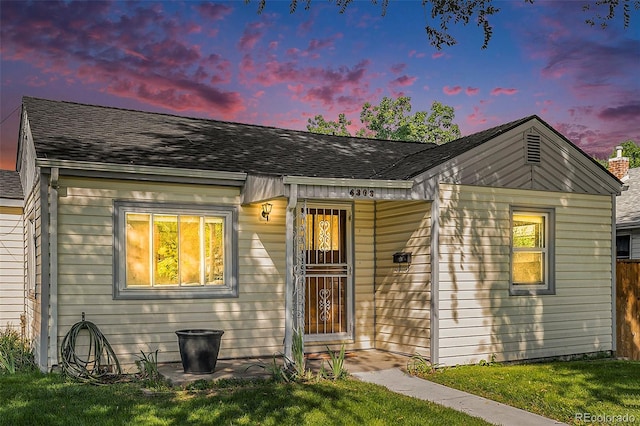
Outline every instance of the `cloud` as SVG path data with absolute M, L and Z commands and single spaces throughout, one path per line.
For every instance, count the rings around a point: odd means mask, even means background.
M 541 101 L 537 101 L 535 104 L 536 106 L 541 108 L 540 111 L 541 114 L 545 114 L 549 112 L 550 108 L 554 106 L 554 102 L 552 100 L 546 99 L 548 100 Z
M 604 109 L 598 113 L 598 117 L 604 120 L 616 121 L 623 120 L 627 120 L 635 122 L 636 124 L 640 124 L 640 103 L 633 103 L 614 107 L 610 107 Z
M 573 122 L 556 122 L 553 127 L 573 142 L 578 145 L 587 153 L 601 158 L 605 158 L 612 153 L 615 146 L 627 140 L 631 140 L 640 141 L 640 129 L 634 121 L 622 120 L 618 120 L 610 126 L 600 126 L 596 128 L 589 124 L 584 124 L 574 120 Z
M 307 52 L 312 52 L 320 50 L 327 48 L 331 48 L 335 46 L 334 45 L 335 40 L 343 38 L 343 33 L 337 33 L 330 37 L 322 39 L 311 39 L 307 48 Z
M 303 36 L 309 33 L 313 27 L 315 20 L 313 17 L 309 19 L 300 23 L 297 28 L 298 35 Z
M 477 126 L 486 124 L 488 121 L 488 119 L 480 109 L 479 107 L 475 106 L 473 108 L 473 113 L 467 115 L 466 120 L 467 124 L 474 127 Z
M 478 88 L 467 87 L 465 90 L 466 95 L 470 96 L 474 96 L 478 94 L 480 89 Z
M 337 109 L 353 110 L 356 103 L 358 108 L 371 96 L 367 75 L 370 64 L 370 60 L 362 60 L 353 66 L 325 67 L 309 66 L 298 61 L 296 57 L 282 61 L 275 57 L 268 57 L 265 61 L 261 61 L 248 54 L 240 62 L 241 78 L 242 83 L 249 86 L 269 87 L 279 85 L 286 85 L 294 100 L 300 101 L 314 105 L 318 104 L 330 110 Z
M 417 79 L 417 78 L 418 77 L 412 76 L 403 75 L 393 80 L 389 83 L 391 87 L 397 88 L 398 87 L 405 87 L 413 85 Z
M 390 69 L 392 73 L 397 74 L 398 74 L 404 71 L 405 68 L 406 70 L 407 64 L 405 63 L 397 63 L 399 64 L 395 64 L 391 65 Z
M 265 24 L 262 22 L 255 22 L 246 25 L 245 29 L 238 43 L 239 49 L 243 51 L 248 51 L 252 50 L 258 42 L 263 36 L 264 32 L 263 31 Z
M 629 35 L 633 28 L 623 29 L 618 26 L 623 20 L 614 20 L 605 32 L 606 36 L 602 36 L 602 29 L 589 27 L 584 22 L 585 15 L 576 14 L 572 2 L 547 2 L 543 7 L 550 9 L 546 16 L 531 26 L 536 31 L 526 30 L 522 35 L 523 47 L 533 59 L 545 63 L 539 72 L 542 78 L 553 81 L 572 91 L 575 96 L 599 104 L 625 102 L 623 99 L 638 99 L 637 76 L 640 72 L 640 41 L 634 34 Z
M 443 92 L 447 95 L 451 96 L 458 95 L 463 90 L 461 86 L 456 86 L 452 87 L 447 86 L 443 87 Z
M 490 93 L 491 96 L 507 95 L 509 96 L 514 95 L 519 92 L 518 91 L 517 89 L 513 88 L 506 88 L 499 87 L 492 89 Z
M 196 10 L 203 16 L 209 19 L 214 20 L 221 20 L 232 12 L 232 8 L 228 5 L 217 3 L 202 3 L 196 6 Z
M 3 2 L 0 30 L 3 60 L 24 61 L 48 74 L 64 76 L 67 81 L 100 84 L 104 92 L 149 103 L 173 111 L 198 111 L 209 115 L 217 113 L 229 118 L 246 107 L 238 92 L 224 90 L 217 85 L 230 81 L 232 63 L 216 54 L 204 55 L 198 46 L 187 42 L 182 38 L 197 26 L 193 22 L 165 13 L 161 5 L 141 3 L 131 10 L 120 10 L 121 3 L 93 2 L 72 3 L 47 1 L 30 3 L 22 2 Z M 223 16 L 226 9 L 208 9 L 216 16 Z

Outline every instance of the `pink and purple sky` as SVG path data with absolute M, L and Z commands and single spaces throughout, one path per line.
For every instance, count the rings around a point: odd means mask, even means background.
M 376 105 L 383 96 L 411 96 L 414 110 L 428 110 L 434 100 L 455 107 L 456 120 L 465 135 L 535 113 L 591 155 L 606 157 L 617 144 L 630 139 L 640 143 L 640 12 L 632 10 L 630 26 L 624 30 L 621 15 L 605 29 L 584 24 L 583 1 L 537 1 L 533 6 L 522 1 L 494 1 L 501 12 L 490 19 L 495 31 L 488 48 L 482 51 L 483 31 L 474 25 L 450 27 L 459 44 L 439 51 L 429 45 L 424 29 L 427 18 L 420 2 L 391 2 L 385 17 L 370 1 L 355 2 L 341 15 L 335 5 L 316 0 L 307 12 L 302 3 L 294 14 L 289 14 L 289 1 L 268 0 L 264 13 L 257 15 L 257 2 L 112 2 L 2 1 L 0 8 L 0 92 L 0 168 L 14 169 L 22 95 L 305 130 L 307 119 L 319 113 L 334 121 L 342 111 L 357 125 L 361 105 L 368 101 Z

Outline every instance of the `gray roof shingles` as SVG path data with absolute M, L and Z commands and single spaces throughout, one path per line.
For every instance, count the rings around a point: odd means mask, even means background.
M 17 171 L 7 170 L 0 169 L 0 198 L 11 199 L 16 199 L 23 200 L 23 192 L 19 175 Z
M 633 168 L 628 171 L 629 178 L 625 182 L 628 186 L 627 190 L 622 192 L 616 199 L 616 222 L 617 226 L 622 226 L 627 227 L 635 225 L 640 227 L 640 168 Z
M 119 164 L 153 166 L 218 171 L 241 172 L 263 175 L 402 180 L 409 178 L 462 153 L 534 117 L 528 117 L 471 135 L 443 145 L 323 135 L 300 131 L 195 118 L 25 97 L 23 101 L 31 129 L 38 158 Z
M 486 142 L 501 134 L 506 132 L 536 117 L 537 116 L 530 116 L 460 138 L 442 145 L 436 145 L 432 149 L 419 151 L 408 155 L 378 175 L 388 179 L 410 179 L 425 171 L 441 164 L 461 154 Z
M 292 175 L 334 178 L 370 178 L 389 165 L 410 154 L 433 147 L 436 145 L 411 142 L 395 142 L 314 134 L 306 132 L 161 114 L 24 97 L 23 102 L 31 129 L 38 158 L 207 170 L 251 173 L 269 175 Z

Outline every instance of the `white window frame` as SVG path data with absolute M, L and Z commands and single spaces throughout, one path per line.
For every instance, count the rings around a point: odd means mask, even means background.
M 238 297 L 237 244 L 237 208 L 233 206 L 211 206 L 145 202 L 138 202 L 115 200 L 113 210 L 114 239 L 113 246 L 113 299 L 180 299 L 203 298 L 221 298 Z M 144 288 L 139 287 L 131 288 L 126 286 L 126 213 L 138 213 L 160 215 L 184 215 L 214 217 L 223 219 L 224 245 L 224 275 L 223 284 L 215 285 L 185 286 L 160 286 Z
M 520 206 L 510 206 L 510 223 L 509 232 L 510 240 L 509 291 L 510 295 L 548 295 L 555 294 L 555 209 L 551 208 L 543 208 Z M 513 237 L 514 217 L 517 214 L 541 216 L 545 218 L 544 241 L 544 247 L 534 251 L 542 251 L 544 255 L 543 260 L 543 270 L 544 282 L 540 284 L 522 284 L 514 283 L 513 276 L 513 254 L 517 252 L 528 251 L 532 251 L 526 249 L 514 247 Z

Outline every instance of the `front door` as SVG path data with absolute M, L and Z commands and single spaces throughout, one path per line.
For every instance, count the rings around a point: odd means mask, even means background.
M 350 315 L 349 310 L 351 294 L 350 287 L 350 278 L 351 262 L 349 238 L 350 227 L 350 213 L 346 208 L 324 207 L 312 207 L 307 209 L 306 219 L 305 254 L 306 258 L 304 328 L 306 336 L 319 339 L 336 337 L 340 334 L 345 335 L 350 332 Z

